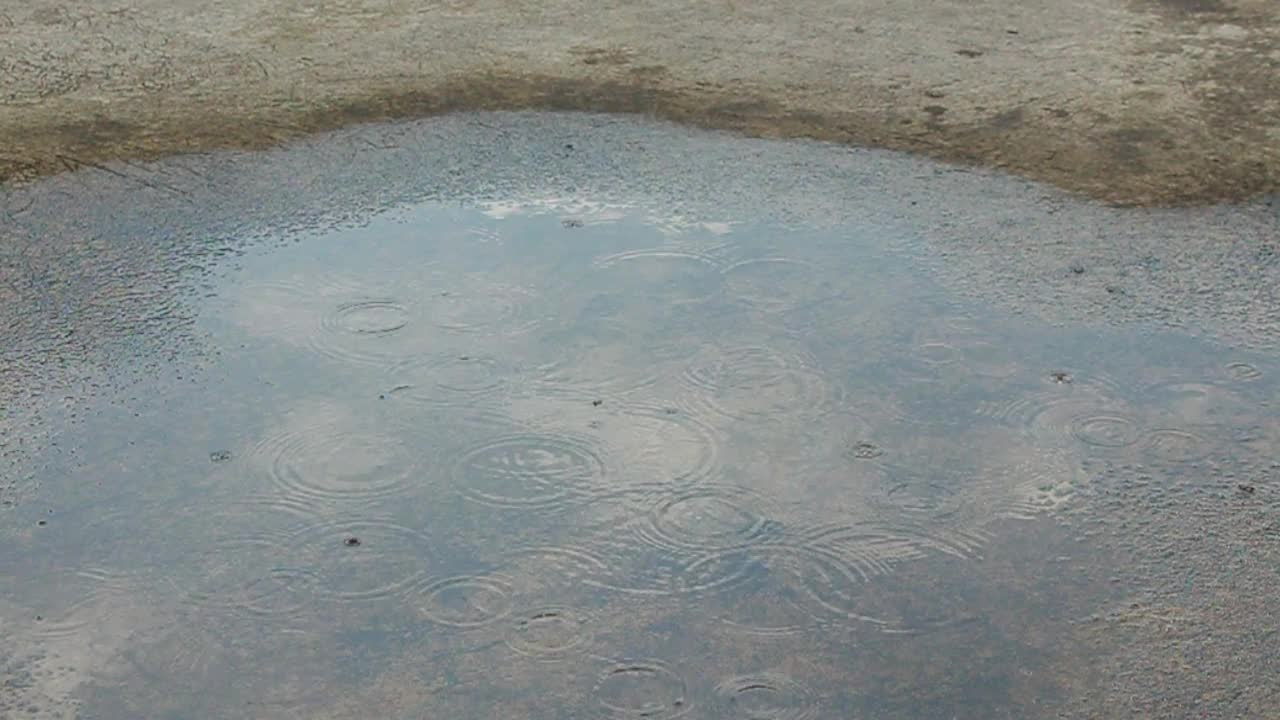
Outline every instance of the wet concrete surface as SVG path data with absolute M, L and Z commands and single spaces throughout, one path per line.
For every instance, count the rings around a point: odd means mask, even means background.
M 1271 0 L 1114 0 L 935 2 L 829 1 L 672 3 L 650 0 L 610 6 L 579 0 L 536 1 L 238 0 L 211 5 L 190 0 L 112 0 L 89 4 L 2 0 L 0 4 L 0 180 L 29 178 L 114 160 L 157 158 L 174 152 L 259 147 L 360 121 L 418 117 L 459 110 L 578 110 L 633 113 L 768 137 L 800 137 L 911 151 L 962 164 L 996 167 L 1112 203 L 1146 205 L 1206 203 L 1276 191 L 1280 173 L 1280 11 Z
M 495 113 L 351 128 L 266 152 L 225 152 L 81 169 L 6 192 L 0 316 L 4 326 L 0 589 L 0 714 L 37 717 L 967 717 L 1267 717 L 1280 706 L 1276 651 L 1280 370 L 1274 200 L 1186 210 L 1118 210 L 999 174 L 830 144 L 750 140 L 610 115 Z

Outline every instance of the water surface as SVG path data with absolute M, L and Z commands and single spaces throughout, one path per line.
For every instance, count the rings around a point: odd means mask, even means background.
M 120 251 L 124 265 L 72 278 L 65 306 L 105 306 L 103 320 L 67 320 L 68 338 L 94 322 L 105 331 L 89 349 L 45 348 L 43 358 L 76 358 L 91 392 L 37 393 L 15 406 L 41 418 L 39 437 L 11 429 L 5 442 L 41 445 L 10 464 L 25 471 L 2 521 L 0 638 L 7 649 L 0 709 L 17 717 L 384 717 L 665 718 L 1046 717 L 1089 710 L 1086 696 L 1117 691 L 1109 668 L 1126 650 L 1098 639 L 1091 626 L 1169 612 L 1167 572 L 1181 579 L 1181 598 L 1220 571 L 1172 550 L 1156 572 L 1134 553 L 1184 536 L 1158 530 L 1182 508 L 1275 508 L 1266 475 L 1280 438 L 1275 357 L 1127 316 L 1124 308 L 1049 322 L 1021 300 L 997 303 L 961 288 L 910 212 L 876 205 L 875 188 L 850 212 L 720 206 L 672 207 L 532 173 L 521 190 L 482 187 L 461 199 L 428 191 L 295 224 L 227 211 L 200 245 L 158 239 L 185 203 L 134 217 L 101 209 L 109 227 L 144 250 L 101 249 L 69 229 L 88 264 Z M 53 377 L 21 337 L 13 342 L 13 379 Z M 14 272 L 10 286 L 34 303 L 53 292 Z M 146 269 L 135 291 L 109 290 L 157 253 L 160 269 Z M 1261 530 L 1253 552 L 1273 552 L 1279 532 Z M 69 277 L 75 262 L 52 259 L 43 275 Z M 992 198 L 993 213 L 1016 212 L 1016 201 Z M 113 384 L 109 372 L 146 377 Z M 46 320 L 32 337 L 62 330 Z

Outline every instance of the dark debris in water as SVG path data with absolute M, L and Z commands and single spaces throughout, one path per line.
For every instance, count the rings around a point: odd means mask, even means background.
M 852 458 L 862 460 L 867 460 L 877 458 L 884 454 L 884 450 L 872 442 L 866 441 L 860 441 L 853 445 L 849 453 Z

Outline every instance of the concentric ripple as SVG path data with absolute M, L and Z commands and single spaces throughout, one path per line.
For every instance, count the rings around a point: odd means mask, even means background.
M 723 461 L 720 454 L 722 439 L 716 432 L 697 419 L 673 406 L 658 407 L 630 404 L 614 413 L 593 413 L 599 418 L 597 432 L 614 449 L 627 480 L 645 483 L 665 483 L 673 481 L 685 486 L 703 483 L 721 470 Z
M 58 590 L 40 598 L 31 617 L 6 617 L 5 634 L 14 633 L 38 642 L 81 636 L 89 629 L 110 617 L 111 609 L 118 603 L 127 601 L 141 586 L 132 575 L 101 567 L 94 567 L 66 573 L 59 572 L 56 577 L 38 578 Z
M 1210 439 L 1190 429 L 1170 428 L 1162 428 L 1151 431 L 1143 439 L 1142 448 L 1144 455 L 1153 460 L 1175 464 L 1191 462 L 1205 458 L 1212 452 L 1214 444 Z
M 698 254 L 673 250 L 651 249 L 626 252 L 605 257 L 596 261 L 596 267 L 607 277 L 611 287 L 634 288 L 636 293 L 647 296 L 656 296 L 668 303 L 697 302 L 708 298 L 719 290 L 721 281 L 718 263 L 712 258 Z
M 1031 440 L 1051 446 L 1080 448 L 1091 454 L 1112 454 L 1128 450 L 1142 438 L 1143 430 L 1140 420 L 1125 404 L 1091 392 L 1070 392 L 1057 395 L 1047 393 L 1024 398 L 1007 409 L 1008 413 L 1005 417 Z
M 512 609 L 512 586 L 510 580 L 500 575 L 461 576 L 433 582 L 422 590 L 421 612 L 431 621 L 443 625 L 467 629 L 481 627 L 508 616 Z
M 936 517 L 945 517 L 958 511 L 961 504 L 966 501 L 960 492 L 943 483 L 922 477 L 909 480 L 899 480 L 884 490 L 885 503 L 896 507 L 909 514 L 917 514 Z
M 525 586 L 531 592 L 546 589 L 547 585 L 558 587 L 580 583 L 588 577 L 607 573 L 607 565 L 604 560 L 585 549 L 569 546 L 546 545 L 547 546 L 520 547 L 506 553 L 505 566 L 509 577 Z
M 769 503 L 765 498 L 748 489 L 723 485 L 708 485 L 672 493 L 657 499 L 643 522 L 636 525 L 636 532 L 641 541 L 665 550 L 702 552 L 735 548 L 759 542 L 768 537 L 775 526 L 768 516 Z
M 405 327 L 409 321 L 409 310 L 403 305 L 391 299 L 367 299 L 342 303 L 322 319 L 321 327 L 331 332 L 355 335 L 382 335 L 395 332 Z
M 865 500 L 875 514 L 876 522 L 890 533 L 924 548 L 962 557 L 973 557 L 989 539 L 993 524 L 1004 519 L 1027 519 L 1058 506 L 1071 497 L 1080 479 L 1079 460 L 1067 449 L 1031 443 L 1001 428 L 976 426 L 961 434 L 932 436 L 917 434 L 902 440 L 892 461 L 883 466 L 884 473 L 875 479 Z
M 322 422 L 311 427 L 286 431 L 266 439 L 254 449 L 253 456 L 268 472 L 272 481 L 285 496 L 308 502 L 323 500 L 359 501 L 404 493 L 417 483 L 423 460 L 419 451 L 412 448 L 400 437 L 367 431 L 336 422 Z
M 310 349 L 322 356 L 356 365 L 389 365 L 412 354 L 414 340 L 406 330 L 415 319 L 414 309 L 394 298 L 368 295 L 366 287 L 350 279 L 321 274 L 300 279 L 256 285 L 245 289 L 235 316 L 254 335 L 273 338 Z
M 953 345 L 943 341 L 930 341 L 917 344 L 912 351 L 912 356 L 920 362 L 928 366 L 939 366 L 955 364 L 961 361 L 961 351 Z
M 720 592 L 747 579 L 751 566 L 735 556 L 718 563 L 705 560 L 708 555 L 659 548 L 648 542 L 642 542 L 632 533 L 623 531 L 594 537 L 588 545 L 592 553 L 601 560 L 601 567 L 583 580 L 583 585 L 625 595 L 656 598 Z
M 621 398 L 633 393 L 650 388 L 661 381 L 663 368 L 648 352 L 649 348 L 641 351 L 616 343 L 601 343 L 587 339 L 575 339 L 566 346 L 560 347 L 555 358 L 538 366 L 534 372 L 538 391 L 542 394 L 569 397 Z
M 734 549 L 706 553 L 685 568 L 685 574 L 705 578 L 718 577 L 732 580 L 721 580 L 721 586 L 727 586 L 751 577 L 762 577 L 791 589 L 804 589 L 819 607 L 837 607 L 836 601 L 830 598 L 833 586 L 853 587 L 889 572 L 900 563 L 922 557 L 925 551 L 915 538 L 875 526 L 830 526 L 814 528 L 794 534 L 787 539 Z M 846 609 L 839 612 L 843 616 L 857 615 Z
M 811 690 L 787 676 L 777 673 L 763 673 L 729 678 L 716 685 L 716 695 L 720 705 L 729 717 L 745 720 L 803 720 L 809 716 L 813 705 L 813 695 Z
M 320 354 L 340 361 L 365 365 L 389 365 L 406 356 L 409 350 L 397 337 L 411 322 L 411 311 L 404 305 L 392 299 L 379 298 L 351 300 L 339 303 L 321 315 L 318 330 L 309 334 L 309 345 Z
M 732 264 L 722 271 L 726 289 L 733 299 L 758 311 L 772 314 L 783 313 L 803 306 L 831 294 L 823 285 L 821 270 L 816 266 L 803 260 L 781 257 L 770 257 L 746 260 Z
M 193 587 L 173 586 L 182 601 L 205 610 L 217 610 L 263 616 L 289 616 L 301 611 L 314 601 L 316 577 L 304 569 L 285 566 L 285 539 L 274 536 L 261 535 L 229 538 L 210 545 L 206 550 L 191 558 L 188 568 L 195 571 L 196 582 Z M 170 576 L 169 583 L 176 583 L 176 578 Z
M 1069 426 L 1070 434 L 1085 445 L 1103 448 L 1121 448 L 1134 444 L 1141 437 L 1141 430 L 1133 419 L 1120 415 L 1105 413 L 1085 413 L 1070 419 Z
M 532 509 L 549 509 L 559 507 L 590 495 L 603 486 L 606 465 L 591 439 L 562 434 L 540 433 L 524 433 L 510 435 L 482 443 L 465 452 L 454 465 L 454 478 L 460 492 L 468 498 L 482 504 L 503 508 Z
M 562 606 L 546 606 L 520 612 L 516 616 L 506 636 L 506 643 L 513 650 L 523 655 L 546 660 L 557 660 L 576 655 L 591 640 L 591 616 L 573 608 Z
M 390 374 L 391 396 L 431 405 L 468 407 L 497 399 L 509 392 L 516 380 L 517 373 L 492 356 L 460 353 L 419 357 L 393 367 Z
M 709 553 L 687 567 L 684 574 L 699 578 L 720 578 L 720 582 L 713 586 L 706 580 L 700 581 L 720 591 L 749 581 L 766 583 L 776 589 L 774 596 L 799 595 L 791 601 L 803 620 L 793 619 L 777 630 L 781 632 L 822 622 L 836 620 L 883 625 L 883 621 L 859 610 L 858 597 L 863 584 L 872 576 L 882 573 L 893 558 L 876 556 L 874 549 L 861 548 L 859 552 L 842 552 L 810 543 L 787 542 Z M 894 554 L 906 558 L 920 557 L 920 551 L 903 542 L 894 549 Z
M 1257 401 L 1225 385 L 1208 382 L 1170 382 L 1149 386 L 1143 389 L 1143 394 L 1157 410 L 1161 420 L 1157 425 L 1161 427 L 1184 427 L 1224 425 L 1246 425 L 1257 420 L 1262 409 Z
M 836 552 L 810 550 L 792 557 L 795 562 L 789 569 L 795 576 L 794 581 L 813 605 L 815 616 L 820 622 L 826 619 L 869 626 L 875 629 L 885 629 L 893 625 L 890 621 L 874 614 L 864 598 L 867 585 L 865 558 L 846 558 Z M 878 563 L 885 562 L 877 558 Z
M 968 317 L 953 314 L 954 308 L 945 307 L 934 309 L 941 317 L 923 318 L 923 326 L 914 335 L 912 347 L 902 361 L 907 368 L 936 377 L 943 375 L 950 377 L 957 373 L 977 379 L 1004 379 L 1017 373 L 1020 368 L 1017 355 L 1007 347 L 990 341 L 990 335 L 974 325 Z
M 848 575 L 863 582 L 890 572 L 901 563 L 920 558 L 926 549 L 918 537 L 899 532 L 897 528 L 881 524 L 855 524 L 851 525 L 826 525 L 808 529 L 802 536 L 803 540 L 795 543 L 798 547 L 811 549 L 820 556 L 832 558 L 849 571 Z
M 293 567 L 305 572 L 319 594 L 341 601 L 367 601 L 403 595 L 424 580 L 428 573 L 434 557 L 432 544 L 423 533 L 385 520 L 365 519 L 363 520 L 323 522 L 298 531 L 288 541 L 288 556 Z
M 624 718 L 674 718 L 686 714 L 691 708 L 687 685 L 682 676 L 666 664 L 653 660 L 622 662 L 608 670 L 601 676 L 595 692 L 601 706 L 608 716 Z
M 537 325 L 537 319 L 531 315 L 530 308 L 535 296 L 533 292 L 522 287 L 488 283 L 480 280 L 458 284 L 454 287 L 438 291 L 427 300 L 425 311 L 430 322 L 441 329 L 459 332 L 494 334 L 513 334 L 529 331 Z
M 1251 382 L 1260 379 L 1263 374 L 1260 369 L 1250 363 L 1242 362 L 1233 362 L 1228 364 L 1224 368 L 1225 374 L 1232 380 L 1239 382 Z
M 752 642 L 787 638 L 811 631 L 821 622 L 803 600 L 798 602 L 793 588 L 767 582 L 740 584 L 732 592 L 716 595 L 714 613 L 723 629 L 735 635 L 745 636 Z
M 1052 442 L 1059 445 L 1065 440 L 1074 442 L 1071 427 L 1079 419 L 1097 415 L 1117 416 L 1129 421 L 1136 421 L 1132 412 L 1121 398 L 1125 395 L 1116 381 L 1107 376 L 1074 369 L 1057 368 L 1041 375 L 1041 383 L 1033 389 L 983 402 L 977 407 L 977 414 L 1029 435 L 1039 442 Z M 1066 383 L 1059 378 L 1070 379 Z
M 711 352 L 695 362 L 682 378 L 689 390 L 684 399 L 693 412 L 706 412 L 736 420 L 762 422 L 773 419 L 820 416 L 830 411 L 836 392 L 824 376 L 815 369 L 813 363 L 802 355 L 785 353 L 766 347 L 741 347 Z
M 243 288 L 235 299 L 231 314 L 235 321 L 253 336 L 272 338 L 299 345 L 307 345 L 311 334 L 316 330 L 320 322 L 321 308 L 328 306 L 329 301 L 319 289 L 330 285 L 330 278 L 309 278 L 306 282 L 299 280 L 280 281 L 257 284 Z

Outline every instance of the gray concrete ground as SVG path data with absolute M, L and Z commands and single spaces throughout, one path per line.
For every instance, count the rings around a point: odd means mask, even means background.
M 763 136 L 807 137 L 920 152 L 936 158 L 992 166 L 1116 204 L 1169 205 L 1237 199 L 1280 188 L 1280 5 L 1272 0 L 718 0 L 696 3 L 641 0 L 610 3 L 581 0 L 396 0 L 103 0 L 90 3 L 0 0 L 0 180 L 31 178 L 90 163 L 225 147 L 263 147 L 299 135 L 365 120 L 421 116 L 459 109 L 542 108 L 632 112 Z

